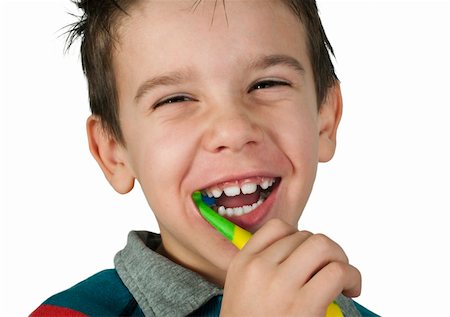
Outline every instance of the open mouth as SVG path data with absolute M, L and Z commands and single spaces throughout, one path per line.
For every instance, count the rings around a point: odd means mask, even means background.
M 209 197 L 210 207 L 222 216 L 233 217 L 237 217 L 248 214 L 252 212 L 259 207 L 272 192 L 275 187 L 279 184 L 280 179 L 273 177 L 253 177 L 253 178 L 232 182 L 227 182 L 204 189 L 201 191 L 203 195 Z

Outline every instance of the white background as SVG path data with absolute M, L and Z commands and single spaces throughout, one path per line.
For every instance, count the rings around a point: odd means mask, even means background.
M 450 146 L 449 5 L 446 1 L 356 1 L 318 1 L 323 23 L 337 54 L 337 69 L 342 85 L 345 105 L 335 160 L 320 166 L 316 185 L 301 222 L 302 228 L 325 233 L 343 245 L 351 260 L 363 273 L 364 287 L 359 302 L 383 316 L 450 316 L 449 234 L 450 188 L 449 150 Z M 0 289 L 0 316 L 25 316 L 49 296 L 66 288 L 100 270 L 113 267 L 113 255 L 125 244 L 127 232 L 132 229 L 158 230 L 139 188 L 124 196 L 115 193 L 107 183 L 88 150 L 84 124 L 89 113 L 86 86 L 76 45 L 68 55 L 63 54 L 64 38 L 58 30 L 74 20 L 65 12 L 76 12 L 69 0 L 37 1 L 0 1 L 0 206 L 1 214 Z

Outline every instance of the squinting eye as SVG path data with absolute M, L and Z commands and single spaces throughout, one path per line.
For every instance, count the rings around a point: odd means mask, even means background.
M 250 92 L 254 90 L 266 89 L 271 88 L 277 86 L 290 86 L 290 83 L 284 81 L 272 80 L 264 80 L 256 83 L 251 86 L 248 92 Z
M 168 104 L 185 102 L 188 101 L 192 101 L 193 99 L 187 96 L 181 95 L 175 95 L 177 96 L 172 96 L 162 100 L 156 103 L 153 107 L 153 108 L 157 108 L 164 105 Z

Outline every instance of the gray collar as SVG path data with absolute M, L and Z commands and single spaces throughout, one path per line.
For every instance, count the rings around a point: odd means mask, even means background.
M 223 290 L 206 280 L 198 274 L 183 267 L 158 254 L 155 251 L 161 243 L 161 235 L 143 231 L 131 231 L 128 236 L 128 241 L 126 247 L 117 253 L 114 260 L 116 269 L 120 277 L 135 299 L 145 316 L 187 316 L 202 306 L 214 296 L 222 294 Z M 346 317 L 361 317 L 352 300 L 340 294 L 336 301 Z
M 345 317 L 361 317 L 360 313 L 355 306 L 354 302 L 350 298 L 343 296 L 345 295 L 340 294 L 335 300 L 336 302 L 339 306 Z
M 135 299 L 145 316 L 185 316 L 193 312 L 203 305 L 214 296 L 222 294 L 223 290 L 206 280 L 198 274 L 178 265 L 154 251 L 161 243 L 161 235 L 142 231 L 131 231 L 128 236 L 128 241 L 126 247 L 117 253 L 114 260 L 116 269 L 120 277 Z

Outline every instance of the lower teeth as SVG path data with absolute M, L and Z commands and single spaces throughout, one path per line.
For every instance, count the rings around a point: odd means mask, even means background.
M 250 213 L 251 212 L 261 205 L 265 200 L 269 194 L 270 193 L 262 192 L 260 196 L 259 200 L 251 205 L 246 205 L 241 207 L 227 208 L 223 206 L 212 206 L 213 209 L 221 215 L 223 216 L 225 215 L 229 217 L 235 216 L 239 216 Z

